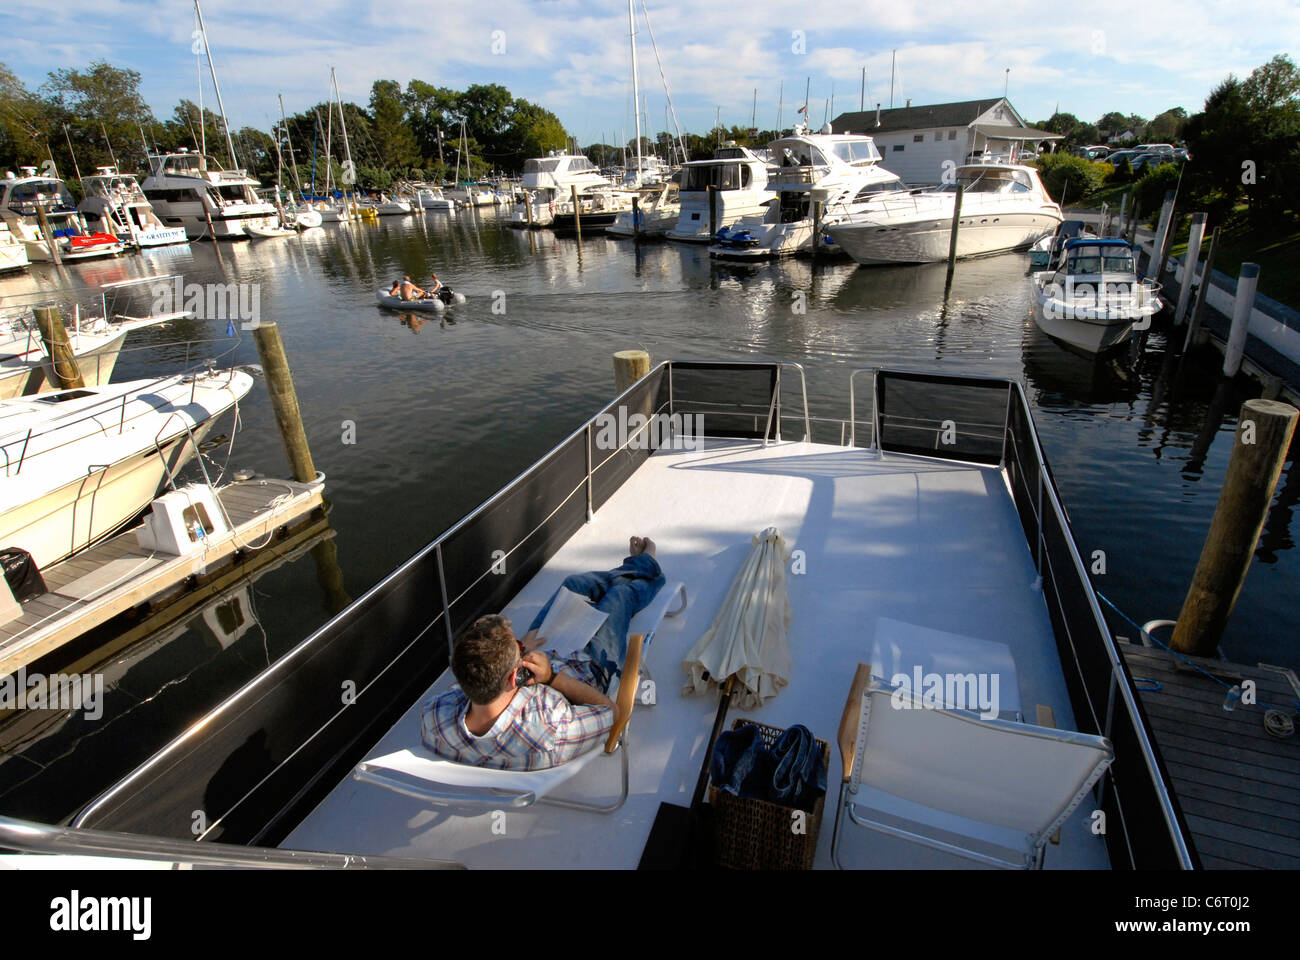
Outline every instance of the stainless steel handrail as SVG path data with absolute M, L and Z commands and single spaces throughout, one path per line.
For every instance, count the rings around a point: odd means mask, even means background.
M 465 869 L 459 862 L 229 845 L 209 842 L 204 843 L 152 836 L 54 826 L 0 816 L 0 847 L 37 855 L 114 857 L 208 867 L 266 869 Z

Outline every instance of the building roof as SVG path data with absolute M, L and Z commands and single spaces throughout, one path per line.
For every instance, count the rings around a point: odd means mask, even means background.
M 856 133 L 869 134 L 938 127 L 954 127 L 967 126 L 1002 101 L 1004 97 L 951 103 L 900 107 L 880 110 L 880 125 L 876 127 L 876 110 L 844 113 L 835 118 L 831 124 L 834 131 L 851 131 Z

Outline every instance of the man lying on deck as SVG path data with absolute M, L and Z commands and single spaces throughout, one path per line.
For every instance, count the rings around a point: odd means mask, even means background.
M 649 538 L 631 537 L 630 554 L 616 570 L 572 575 L 561 586 L 585 597 L 609 616 L 583 648 L 564 657 L 536 649 L 546 640 L 536 634 L 560 591 L 552 596 L 521 641 L 515 638 L 509 620 L 497 614 L 480 618 L 457 640 L 451 666 L 458 685 L 431 700 L 422 710 L 422 738 L 426 746 L 442 758 L 469 765 L 519 770 L 543 769 L 565 763 L 600 744 L 619 718 L 616 705 L 605 695 L 613 677 L 619 675 L 628 647 L 628 627 L 634 615 L 648 604 L 665 582 Z M 532 672 L 532 677 L 519 677 L 520 667 Z

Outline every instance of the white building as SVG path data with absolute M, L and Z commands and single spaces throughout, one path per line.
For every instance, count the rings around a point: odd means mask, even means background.
M 943 104 L 904 107 L 842 114 L 831 123 L 833 132 L 863 134 L 873 137 L 882 156 L 882 165 L 910 184 L 934 184 L 942 181 L 946 164 L 959 165 L 974 159 L 1004 158 L 1010 160 L 1013 154 L 1036 153 L 1036 144 L 1062 139 L 1061 135 L 1029 127 L 1005 98 Z

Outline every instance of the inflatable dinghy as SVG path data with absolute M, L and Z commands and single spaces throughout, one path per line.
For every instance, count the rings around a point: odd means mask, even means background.
M 385 290 L 378 290 L 377 295 L 378 302 L 382 306 L 399 310 L 412 310 L 439 313 L 446 309 L 447 305 L 441 298 L 437 297 L 414 300 L 404 300 L 399 296 L 392 296 Z M 451 305 L 464 303 L 466 298 L 462 293 L 451 293 Z

